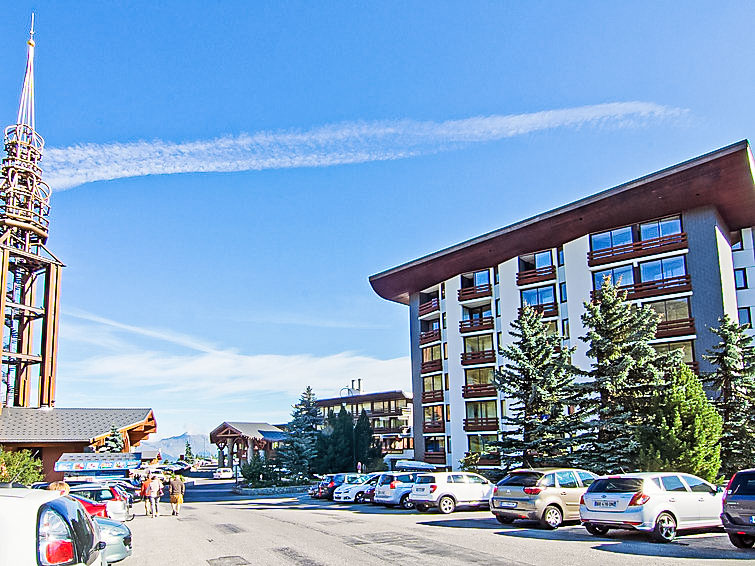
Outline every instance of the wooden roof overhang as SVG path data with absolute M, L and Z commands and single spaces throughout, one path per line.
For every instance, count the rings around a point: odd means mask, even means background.
M 210 433 L 210 440 L 212 444 L 227 443 L 229 440 L 243 438 L 244 434 L 240 431 L 224 422 Z
M 587 234 L 701 207 L 714 206 L 731 231 L 755 226 L 755 184 L 753 180 L 753 162 L 749 142 L 744 140 L 707 154 L 596 194 L 567 205 L 472 239 L 372 276 L 368 279 L 374 291 L 383 298 L 408 305 L 410 295 L 459 274 L 488 268 L 525 253 L 558 246 Z
M 127 434 L 129 441 L 129 447 L 137 445 L 151 434 L 157 432 L 156 420 L 151 409 L 143 420 L 118 428 L 119 432 Z M 98 446 L 103 445 L 105 440 L 110 435 L 110 430 L 107 433 L 92 439 L 90 443 Z

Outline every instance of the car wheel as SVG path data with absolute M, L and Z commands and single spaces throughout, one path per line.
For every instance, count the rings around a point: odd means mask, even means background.
M 362 492 L 360 492 L 355 495 L 354 502 L 360 504 L 365 503 L 364 497 L 364 493 Z
M 510 517 L 502 515 L 495 515 L 496 520 L 500 523 L 503 524 L 511 524 L 516 520 L 512 517 Z
M 418 512 L 423 513 L 427 512 L 429 511 L 429 507 L 425 504 L 416 504 L 415 507 Z
M 543 527 L 550 529 L 556 529 L 562 524 L 563 520 L 562 512 L 556 505 L 548 505 L 543 512 L 540 522 Z
M 733 533 L 728 533 L 729 538 L 731 542 L 735 547 L 740 548 L 752 548 L 755 543 L 755 537 Z
M 414 508 L 414 504 L 409 498 L 408 494 L 402 497 L 399 504 L 402 509 L 409 510 Z
M 672 541 L 675 539 L 677 532 L 677 523 L 674 517 L 669 512 L 663 512 L 657 517 L 652 537 L 656 542 L 663 543 L 667 543 Z
M 447 496 L 443 496 L 438 502 L 438 508 L 440 512 L 444 514 L 448 514 L 452 513 L 455 509 L 456 504 L 452 497 Z
M 586 524 L 585 527 L 588 533 L 594 536 L 602 536 L 606 535 L 609 531 L 608 527 L 589 524 Z

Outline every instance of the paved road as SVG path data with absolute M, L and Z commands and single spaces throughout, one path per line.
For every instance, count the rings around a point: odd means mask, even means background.
M 592 537 L 576 524 L 548 532 L 530 524 L 510 526 L 499 525 L 488 511 L 457 512 L 448 516 L 433 513 L 425 514 L 365 505 L 340 505 L 312 500 L 305 496 L 249 499 L 231 494 L 231 483 L 200 480 L 198 485 L 187 490 L 187 502 L 180 517 L 171 517 L 168 503 L 162 503 L 163 516 L 153 519 L 139 515 L 129 523 L 134 535 L 135 553 L 122 566 L 234 566 L 247 564 L 276 566 L 375 565 L 426 565 L 435 562 L 442 566 L 475 565 L 525 566 L 534 565 L 697 565 L 755 564 L 755 551 L 735 550 L 723 533 L 708 533 L 683 536 L 670 545 L 653 544 L 637 533 L 612 533 L 603 538 Z

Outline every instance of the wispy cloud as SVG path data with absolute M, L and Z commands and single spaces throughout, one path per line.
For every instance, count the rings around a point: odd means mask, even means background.
M 524 114 L 483 116 L 439 122 L 406 120 L 340 123 L 303 131 L 262 132 L 180 143 L 159 140 L 101 144 L 83 144 L 46 150 L 47 180 L 54 190 L 63 190 L 88 182 L 149 175 L 206 172 L 227 172 L 304 167 L 323 167 L 344 164 L 391 160 L 444 151 L 473 143 L 488 142 L 554 128 L 609 125 L 613 127 L 636 125 L 647 120 L 679 116 L 683 110 L 646 102 L 617 102 Z

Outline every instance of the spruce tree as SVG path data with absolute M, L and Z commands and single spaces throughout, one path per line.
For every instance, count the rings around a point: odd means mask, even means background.
M 104 444 L 101 450 L 103 452 L 108 452 L 115 453 L 122 452 L 124 446 L 124 442 L 121 434 L 118 430 L 114 424 L 111 428 L 109 435 L 105 438 Z
M 707 375 L 705 381 L 712 394 L 712 401 L 723 420 L 723 433 L 721 439 L 721 454 L 722 472 L 725 477 L 729 477 L 736 471 L 755 466 L 755 350 L 752 337 L 747 334 L 748 325 L 740 325 L 731 319 L 727 314 L 719 319 L 719 327 L 711 329 L 721 341 L 704 356 L 715 368 L 713 372 Z
M 501 461 L 504 467 L 523 465 L 536 467 L 550 465 L 566 465 L 571 445 L 574 419 L 567 415 L 567 406 L 573 402 L 573 382 L 575 371 L 569 360 L 572 351 L 560 347 L 559 335 L 549 333 L 540 313 L 526 305 L 517 319 L 512 322 L 509 333 L 515 340 L 500 352 L 506 361 L 505 365 L 495 372 L 494 380 L 497 388 L 511 401 L 511 413 L 501 419 L 508 428 L 502 432 L 502 440 L 496 443 L 501 453 Z
M 289 471 L 290 476 L 300 481 L 305 479 L 312 473 L 315 458 L 317 454 L 317 438 L 319 426 L 322 420 L 316 405 L 316 399 L 312 390 L 309 385 L 301 395 L 298 402 L 293 406 L 292 418 L 287 427 L 287 435 L 278 450 L 278 456 L 282 465 Z
M 335 444 L 335 460 L 337 468 L 336 471 L 343 472 L 355 471 L 356 467 L 354 445 L 354 422 L 351 413 L 347 411 L 342 405 L 336 420 L 335 431 L 333 437 Z
M 365 470 L 370 466 L 373 455 L 371 449 L 373 445 L 373 428 L 365 410 L 362 411 L 354 427 L 354 459 L 357 464 L 361 462 Z
M 317 434 L 315 446 L 316 450 L 316 455 L 313 464 L 315 472 L 321 474 L 331 473 L 336 470 L 337 466 L 335 449 L 336 443 L 335 439 L 336 417 L 332 409 L 330 409 L 321 430 Z
M 194 457 L 192 449 L 189 441 L 187 440 L 185 445 L 184 460 L 188 463 L 193 463 L 194 461 Z
M 662 361 L 649 341 L 655 338 L 658 316 L 652 309 L 626 304 L 626 292 L 618 289 L 607 277 L 590 303 L 586 303 L 582 321 L 588 332 L 586 336 L 579 338 L 589 345 L 587 355 L 593 359 L 590 370 L 584 373 L 588 380 L 575 386 L 580 395 L 578 415 L 583 424 L 578 437 L 579 450 L 575 451 L 573 461 L 575 465 L 601 473 L 632 471 L 639 468 L 640 445 L 637 437 L 641 429 L 648 424 L 648 417 L 655 412 L 654 399 L 663 383 Z

